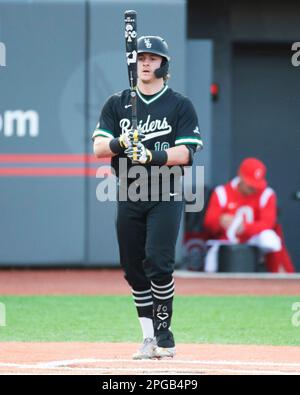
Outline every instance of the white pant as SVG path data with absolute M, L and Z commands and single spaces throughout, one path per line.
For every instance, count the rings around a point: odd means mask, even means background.
M 280 251 L 282 247 L 280 237 L 272 230 L 265 230 L 260 233 L 252 237 L 248 240 L 246 244 L 253 246 L 259 247 L 263 253 L 274 252 Z M 206 243 L 211 246 L 208 251 L 205 258 L 204 272 L 216 272 L 218 269 L 218 252 L 221 245 L 231 245 L 238 244 L 227 240 L 210 240 Z

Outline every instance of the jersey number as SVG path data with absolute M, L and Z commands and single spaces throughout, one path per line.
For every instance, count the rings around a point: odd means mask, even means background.
M 166 150 L 166 149 L 170 148 L 170 144 L 168 142 L 164 142 L 160 143 L 161 142 L 156 142 L 154 146 L 156 151 L 162 150 Z

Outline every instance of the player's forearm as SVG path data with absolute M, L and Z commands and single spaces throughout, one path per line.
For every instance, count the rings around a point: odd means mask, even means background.
M 244 226 L 244 230 L 241 236 L 247 238 L 249 238 L 265 230 L 274 228 L 277 220 L 277 215 L 276 202 L 275 198 L 271 198 L 267 206 L 261 211 L 259 220 L 255 221 L 251 223 L 245 223 Z
M 270 220 L 271 221 L 267 221 L 259 220 L 261 221 L 256 221 L 252 223 L 246 223 L 244 226 L 244 230 L 241 235 L 242 237 L 247 239 L 260 233 L 265 230 L 272 229 L 274 228 L 275 224 L 275 219 L 274 221 Z
M 166 150 L 166 151 L 168 155 L 168 160 L 166 164 L 170 166 L 175 165 L 185 165 L 189 163 L 189 152 L 186 146 L 185 145 L 181 145 L 179 146 L 170 148 Z
M 104 137 L 96 137 L 96 139 L 94 141 L 93 147 L 94 153 L 97 158 L 110 157 L 112 157 L 116 155 L 116 154 L 111 151 L 110 146 L 110 142 L 112 139 Z

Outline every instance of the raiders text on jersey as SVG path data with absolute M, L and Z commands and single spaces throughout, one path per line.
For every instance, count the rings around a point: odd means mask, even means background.
M 144 95 L 137 91 L 138 95 L 137 107 L 138 125 L 146 135 L 143 141 L 144 146 L 151 150 L 159 150 L 177 146 L 182 144 L 190 146 L 195 150 L 203 146 L 199 130 L 198 121 L 195 109 L 189 99 L 171 89 L 166 84 L 163 89 L 155 95 L 149 96 Z M 130 90 L 128 89 L 115 94 L 108 98 L 102 110 L 98 124 L 93 134 L 93 139 L 97 136 L 108 137 L 118 137 L 127 130 L 131 129 L 131 121 Z M 127 156 L 125 154 L 112 157 L 112 164 L 118 176 L 118 166 L 119 158 Z M 127 163 L 129 167 L 134 166 L 130 163 Z

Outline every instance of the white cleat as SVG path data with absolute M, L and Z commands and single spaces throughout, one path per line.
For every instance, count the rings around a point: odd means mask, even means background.
M 162 359 L 165 358 L 173 358 L 176 354 L 176 348 L 174 347 L 166 348 L 157 346 L 155 349 L 154 354 L 152 358 Z
M 145 338 L 140 348 L 139 349 L 132 357 L 134 360 L 151 359 L 155 358 L 155 356 L 154 356 L 157 345 L 156 340 L 155 338 Z

